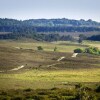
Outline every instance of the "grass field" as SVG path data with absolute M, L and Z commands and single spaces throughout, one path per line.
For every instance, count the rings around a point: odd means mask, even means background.
M 27 88 L 38 89 L 46 89 L 56 87 L 60 88 L 64 88 L 74 86 L 72 85 L 76 83 L 95 84 L 100 84 L 100 56 L 93 55 L 87 54 L 77 54 L 79 55 L 75 58 L 72 58 L 73 50 L 76 48 L 85 48 L 92 44 L 98 47 L 99 47 L 99 42 L 92 42 L 86 41 L 82 44 L 73 43 L 67 42 L 58 42 L 48 43 L 42 42 L 42 43 L 35 41 L 14 41 L 8 40 L 10 41 L 0 41 L 0 71 L 5 71 L 0 73 L 0 88 L 1 90 L 12 89 L 23 89 Z M 7 71 L 9 70 L 17 67 L 22 65 L 26 66 L 25 67 L 17 71 Z M 41 46 L 45 49 L 43 51 L 39 51 L 37 50 L 37 46 Z M 64 56 L 66 58 L 59 62 L 56 60 Z M 57 52 L 54 52 L 54 47 L 57 47 Z M 53 66 L 48 66 L 51 65 Z
M 98 47 L 100 50 L 100 42 L 96 41 L 95 42 L 93 41 L 84 41 L 83 45 L 84 44 L 89 45 L 89 46 Z
M 49 71 L 45 70 L 47 71 L 41 70 L 33 70 L 18 74 L 0 74 L 0 89 L 20 89 L 29 88 L 38 89 L 36 88 L 40 89 L 43 88 L 41 89 L 46 89 L 56 87 L 60 88 L 64 87 L 68 87 L 66 86 L 70 84 L 73 85 L 75 83 L 85 83 L 83 82 L 89 83 L 91 84 L 100 82 L 100 71 L 99 67 L 98 69 L 94 68 L 96 69 L 87 69 L 71 70 L 73 69 L 69 70 L 57 70 Z
M 51 43 L 47 42 L 38 42 L 34 41 L 36 42 L 29 41 L 31 42 L 23 41 L 16 41 L 18 42 L 14 41 L 0 41 L 0 46 L 13 48 L 17 48 L 17 47 L 25 49 L 30 49 L 37 50 L 37 46 L 42 46 L 43 47 L 45 51 L 54 51 L 54 48 L 57 47 L 59 53 L 60 52 L 74 52 L 72 51 L 76 48 L 85 48 L 88 46 L 84 45 L 76 44 L 73 42 L 74 43 L 68 42 L 65 43 L 67 44 L 58 44 L 60 43 L 64 43 L 62 41 L 60 42 L 55 42 Z

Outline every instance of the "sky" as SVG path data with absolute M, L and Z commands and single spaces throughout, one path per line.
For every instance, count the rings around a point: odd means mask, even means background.
M 75 19 L 77 20 L 82 19 L 89 20 L 87 19 L 92 19 L 92 20 L 100 22 L 100 0 L 0 0 L 0 18 L 10 18 L 22 20 L 29 19 L 35 19 L 44 18 L 48 19 L 55 18 L 62 18 Z

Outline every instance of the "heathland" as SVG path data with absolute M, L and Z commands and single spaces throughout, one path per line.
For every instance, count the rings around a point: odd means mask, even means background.
M 12 19 L 0 19 L 0 100 L 100 100 L 100 23 L 90 20 L 84 21 L 86 20 L 79 20 L 59 19 L 47 19 L 49 20 L 44 19 L 30 20 L 20 21 Z M 75 52 L 75 50 L 83 51 L 81 53 Z M 93 39 L 95 41 L 89 41 Z
M 89 95 L 94 93 L 95 94 L 93 98 L 95 98 L 95 96 L 97 96 L 97 100 L 99 100 L 99 94 L 95 92 L 96 87 L 100 85 L 100 57 L 99 55 L 95 55 L 83 53 L 79 53 L 76 57 L 72 57 L 74 49 L 79 48 L 84 49 L 89 47 L 92 46 L 98 47 L 100 50 L 100 42 L 96 42 L 86 41 L 80 44 L 80 43 L 64 41 L 52 42 L 44 42 L 29 40 L 20 40 L 16 41 L 12 40 L 1 40 L 0 43 L 0 85 L 1 95 L 0 93 L 1 100 L 3 100 L 4 96 L 6 96 L 5 98 L 8 100 L 12 98 L 14 100 L 14 99 L 19 100 L 66 100 L 76 100 L 78 94 L 77 95 L 79 89 L 76 89 L 77 85 L 79 84 L 83 84 L 85 89 L 85 87 L 87 87 L 91 89 L 89 90 L 84 91 Z M 41 45 L 42 49 L 43 50 L 38 50 L 39 45 L 40 47 Z M 28 93 L 20 92 L 22 91 L 28 91 Z M 62 56 L 63 59 L 58 61 Z M 53 89 L 54 87 L 54 90 L 48 90 L 52 88 Z M 32 89 L 40 89 L 38 90 L 34 90 Z M 10 91 L 11 95 L 10 93 L 6 91 Z M 42 89 L 46 89 L 47 90 L 42 90 Z M 18 91 L 18 94 L 15 93 Z M 39 93 L 43 93 L 44 94 L 39 94 Z M 61 94 L 66 93 L 63 95 Z M 72 95 L 71 93 L 72 90 Z

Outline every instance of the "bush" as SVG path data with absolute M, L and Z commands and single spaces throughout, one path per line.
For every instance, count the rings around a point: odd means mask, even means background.
M 75 87 L 77 89 L 82 88 L 84 86 L 80 83 L 78 84 L 76 84 Z
M 0 96 L 0 100 L 10 100 L 12 99 L 8 96 Z
M 42 46 L 38 46 L 37 49 L 39 50 L 43 50 Z
M 97 85 L 96 92 L 100 92 L 100 84 L 98 87 Z
M 82 49 L 78 48 L 74 50 L 74 53 L 83 53 L 84 51 Z
M 96 47 L 90 47 L 85 49 L 85 53 L 94 54 L 99 55 L 100 54 L 100 50 Z
M 12 98 L 10 99 L 12 100 L 24 100 L 24 97 L 22 96 L 16 96 Z
M 54 49 L 55 53 L 57 51 L 57 47 L 55 47 Z
M 86 48 L 85 51 L 85 53 L 88 53 L 93 54 L 94 53 L 92 48 Z
M 87 48 L 84 50 L 80 48 L 75 49 L 74 52 L 75 53 L 87 53 L 91 54 L 100 55 L 100 50 L 96 47 L 91 47 Z
M 29 92 L 33 90 L 29 88 L 24 90 L 25 92 Z

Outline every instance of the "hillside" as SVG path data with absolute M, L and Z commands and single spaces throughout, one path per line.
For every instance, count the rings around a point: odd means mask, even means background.
M 93 21 L 90 19 L 86 21 L 82 19 L 80 20 L 73 20 L 62 18 L 64 19 L 33 19 L 25 20 L 21 21 L 21 20 L 10 19 L 4 18 L 6 19 L 0 19 L 0 32 L 17 32 L 15 31 L 20 32 L 20 31 L 23 32 L 27 31 L 25 30 L 26 28 L 28 32 L 29 30 L 32 31 L 42 32 L 57 31 L 63 31 L 74 32 L 79 31 L 77 32 L 96 31 L 100 31 L 100 23 L 95 21 Z
M 92 19 L 87 20 L 87 21 L 82 19 L 80 20 L 72 20 L 64 18 L 62 19 L 36 19 L 22 20 L 24 21 L 20 20 L 10 19 L 4 18 L 6 19 L 0 19 L 0 39 L 16 39 L 24 37 L 27 38 L 32 38 L 38 40 L 48 41 L 65 40 L 69 40 L 70 37 L 70 40 L 74 40 L 73 37 L 62 35 L 62 36 L 57 33 L 64 33 L 69 32 L 74 33 L 72 32 L 76 33 L 93 32 L 100 32 L 100 23 L 95 21 L 90 20 Z M 52 35 L 44 34 L 46 33 L 50 33 Z M 53 34 L 56 33 L 55 35 Z

